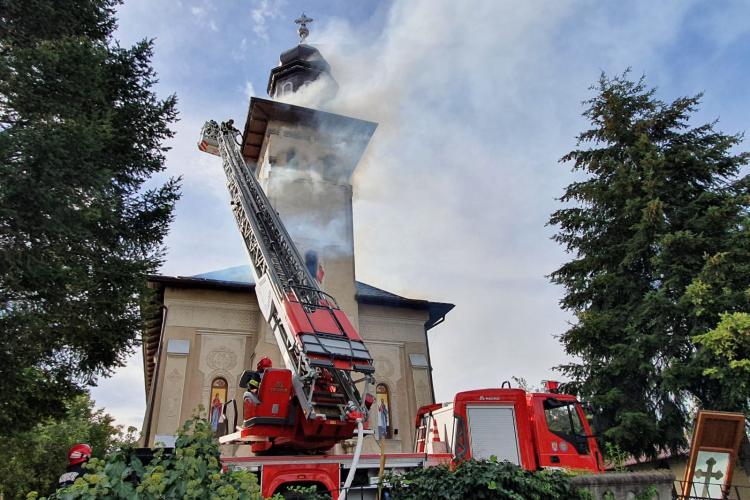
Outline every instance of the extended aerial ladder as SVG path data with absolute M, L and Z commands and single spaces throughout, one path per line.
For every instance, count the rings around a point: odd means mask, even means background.
M 317 451 L 325 451 L 338 442 L 353 436 L 358 423 L 365 420 L 373 398 L 368 389 L 374 378 L 373 360 L 361 338 L 333 297 L 323 291 L 306 266 L 299 252 L 254 175 L 253 171 L 244 161 L 237 143 L 238 131 L 231 120 L 220 124 L 212 120 L 204 124 L 198 149 L 221 157 L 230 195 L 232 210 L 249 254 L 260 309 L 278 343 L 287 370 L 271 369 L 265 372 L 258 392 L 260 403 L 248 405 L 246 400 L 243 425 L 232 439 L 251 443 L 254 452 L 265 452 L 277 449 Z M 365 385 L 361 391 L 357 384 Z

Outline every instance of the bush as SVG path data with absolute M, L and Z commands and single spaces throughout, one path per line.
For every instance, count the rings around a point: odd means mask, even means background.
M 558 499 L 589 499 L 589 495 L 571 484 L 569 475 L 558 471 L 530 472 L 506 461 L 500 462 L 494 457 L 489 460 L 463 462 L 453 470 L 446 466 L 431 467 L 410 471 L 404 474 L 389 474 L 384 478 L 384 482 L 391 485 L 391 495 L 393 499 L 414 500 L 460 500 L 468 498 L 477 499 L 549 500 Z
M 71 486 L 57 491 L 50 499 L 61 500 L 109 498 L 114 499 L 200 499 L 223 500 L 261 500 L 260 489 L 255 475 L 247 471 L 234 471 L 222 472 L 218 444 L 206 419 L 195 417 L 186 422 L 178 434 L 173 454 L 169 454 L 159 451 L 151 462 L 144 466 L 131 448 L 108 455 L 104 460 L 92 459 L 87 466 L 88 471 Z
M 100 458 L 111 452 L 136 441 L 135 428 L 124 429 L 114 424 L 114 418 L 97 408 L 87 392 L 65 401 L 65 416 L 56 419 L 48 418 L 39 422 L 29 431 L 17 433 L 12 436 L 0 436 L 0 497 L 9 498 L 23 498 L 31 491 L 37 491 L 43 494 L 49 494 L 57 489 L 59 476 L 64 471 L 67 460 L 67 453 L 71 446 L 77 443 L 87 443 L 92 445 L 94 456 Z

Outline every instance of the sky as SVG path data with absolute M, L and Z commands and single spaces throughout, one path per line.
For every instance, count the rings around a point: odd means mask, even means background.
M 456 391 L 497 385 L 516 376 L 534 384 L 561 377 L 552 368 L 569 360 L 556 336 L 564 332 L 571 317 L 558 306 L 564 290 L 550 283 L 546 276 L 570 258 L 551 238 L 556 228 L 546 225 L 550 214 L 562 205 L 556 200 L 575 177 L 559 158 L 576 146 L 575 136 L 588 126 L 581 114 L 600 74 L 617 75 L 629 68 L 636 79 L 643 74 L 662 100 L 705 92 L 695 123 L 719 120 L 718 128 L 728 133 L 744 132 L 748 128 L 750 75 L 750 1 L 642 1 L 620 2 L 575 1 L 429 0 L 128 0 L 118 9 L 119 28 L 115 36 L 124 47 L 144 38 L 155 38 L 153 65 L 160 77 L 156 90 L 161 97 L 177 94 L 180 115 L 164 175 L 153 179 L 155 184 L 170 176 L 182 176 L 182 194 L 166 244 L 168 250 L 161 272 L 167 275 L 192 275 L 247 263 L 245 252 L 229 208 L 223 174 L 216 159 L 197 150 L 196 140 L 205 119 L 244 121 L 250 96 L 266 97 L 269 70 L 278 64 L 278 55 L 298 42 L 294 20 L 303 12 L 314 19 L 307 42 L 320 49 L 341 89 L 330 110 L 380 124 L 353 178 L 356 279 L 401 295 L 457 304 L 444 323 L 429 332 L 437 400 L 449 400 Z M 135 352 L 127 366 L 92 390 L 95 401 L 125 425 L 141 426 L 145 405 L 141 357 Z

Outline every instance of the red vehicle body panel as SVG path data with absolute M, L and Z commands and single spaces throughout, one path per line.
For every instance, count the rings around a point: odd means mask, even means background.
M 305 483 L 321 483 L 332 495 L 333 500 L 337 500 L 340 481 L 340 468 L 338 463 L 319 463 L 315 464 L 298 464 L 294 465 L 282 464 L 267 464 L 262 467 L 261 492 L 264 498 L 272 497 L 284 484 Z
M 328 450 L 338 442 L 352 436 L 356 428 L 356 422 L 336 420 L 316 419 L 307 419 L 302 413 L 302 409 L 294 403 L 291 371 L 284 369 L 272 369 L 265 370 L 258 392 L 259 404 L 248 398 L 243 399 L 244 420 L 240 438 L 251 441 L 251 450 L 255 453 L 261 453 L 269 450 L 272 444 L 278 447 L 282 446 L 302 450 Z
M 526 470 L 536 470 L 547 467 L 598 472 L 603 470 L 602 457 L 581 405 L 574 396 L 554 393 L 528 393 L 521 389 L 490 388 L 457 393 L 452 403 L 426 405 L 418 410 L 415 424 L 417 429 L 416 451 L 425 451 L 429 441 L 434 439 L 431 435 L 432 430 L 423 427 L 427 422 L 422 419 L 451 405 L 455 426 L 451 445 L 455 463 L 473 458 L 471 428 L 469 420 L 469 407 L 512 406 L 514 410 L 519 462 Z M 558 408 L 570 408 L 570 417 L 580 429 L 580 434 L 574 435 L 550 430 L 545 409 L 545 402 Z
M 291 294 L 284 299 L 284 308 L 295 338 L 299 339 L 301 335 L 320 335 L 345 339 L 358 342 L 362 341 L 360 336 L 344 312 L 325 301 L 318 305 L 308 309 Z M 349 371 L 357 371 L 356 365 L 371 365 L 371 360 L 360 360 L 343 357 L 333 357 L 322 354 L 308 352 L 307 356 L 312 360 L 317 359 L 325 360 L 332 363 L 336 368 Z
M 600 452 L 595 439 L 592 434 L 585 415 L 575 396 L 549 393 L 534 393 L 527 396 L 528 405 L 531 409 L 531 421 L 537 445 L 538 462 L 540 467 L 558 467 L 563 463 L 566 469 L 593 471 L 598 472 L 604 469 Z M 551 431 L 546 422 L 544 407 L 544 401 L 550 398 L 564 402 L 571 402 L 584 429 L 586 442 L 588 446 L 588 453 L 581 453 L 577 450 L 574 442 Z
M 271 496 L 285 485 L 318 483 L 324 485 L 334 500 L 338 498 L 340 486 L 344 479 L 342 469 L 351 466 L 353 455 L 327 455 L 313 456 L 297 455 L 293 456 L 227 457 L 222 459 L 224 467 L 254 470 L 258 472 L 262 495 L 266 498 Z M 387 471 L 394 467 L 403 467 L 410 462 L 412 466 L 425 467 L 450 464 L 453 458 L 451 454 L 395 453 L 386 455 Z M 374 471 L 378 470 L 381 457 L 377 454 L 363 454 L 360 458 L 359 468 L 368 468 Z
M 523 467 L 528 470 L 533 470 L 537 469 L 532 431 L 530 426 L 521 424 L 530 421 L 526 400 L 526 392 L 521 389 L 483 389 L 458 393 L 454 399 L 454 415 L 462 419 L 465 427 L 468 440 L 463 446 L 463 453 L 460 454 L 458 442 L 456 443 L 455 454 L 457 460 L 466 460 L 472 458 L 471 431 L 468 421 L 467 406 L 485 406 L 512 406 L 515 410 L 520 459 Z

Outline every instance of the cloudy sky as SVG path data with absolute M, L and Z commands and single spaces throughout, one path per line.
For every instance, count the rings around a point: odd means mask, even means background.
M 569 316 L 557 306 L 563 290 L 550 284 L 545 276 L 566 260 L 566 254 L 549 238 L 555 229 L 545 226 L 550 213 L 560 206 L 556 199 L 572 178 L 568 167 L 557 160 L 575 146 L 575 135 L 585 128 L 581 104 L 602 71 L 615 75 L 630 67 L 635 77 L 644 74 L 663 100 L 705 91 L 697 121 L 720 119 L 719 127 L 727 132 L 744 132 L 750 119 L 750 64 L 750 3 L 742 1 L 698 2 L 685 0 L 656 2 L 395 0 L 128 0 L 119 10 L 118 38 L 124 46 L 143 38 L 155 38 L 154 65 L 160 76 L 158 91 L 162 96 L 177 93 L 181 117 L 168 159 L 168 175 L 183 175 L 183 193 L 168 240 L 164 275 L 191 275 L 246 263 L 244 249 L 227 205 L 223 175 L 217 162 L 194 147 L 201 125 L 207 118 L 244 120 L 250 95 L 264 97 L 270 69 L 278 63 L 278 54 L 297 43 L 294 20 L 302 11 L 314 18 L 308 43 L 317 46 L 330 63 L 341 90 L 332 110 L 380 123 L 354 179 L 354 213 L 357 279 L 402 295 L 454 303 L 457 308 L 430 335 L 437 397 L 448 400 L 458 390 L 495 385 L 516 375 L 534 384 L 557 375 L 550 369 L 567 359 L 555 336 L 565 330 Z M 145 407 L 140 357 L 136 354 L 129 365 L 94 389 L 95 400 L 125 424 L 140 425 Z

